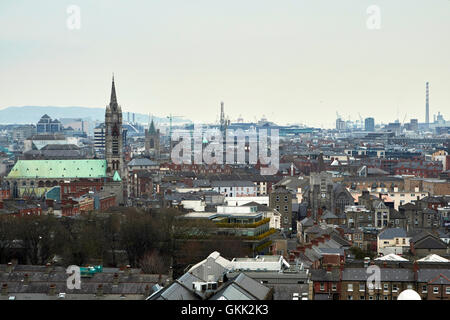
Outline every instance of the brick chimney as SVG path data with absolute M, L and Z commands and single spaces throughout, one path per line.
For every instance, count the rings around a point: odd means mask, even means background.
M 114 273 L 113 278 L 113 283 L 114 285 L 118 285 L 119 283 L 119 275 L 118 273 Z
M 25 273 L 24 276 L 24 284 L 27 285 L 29 284 L 29 277 L 28 273 Z
M 13 269 L 13 265 L 12 262 L 8 262 L 7 267 L 7 271 L 8 273 L 12 273 Z
M 144 295 L 147 297 L 150 296 L 150 286 L 147 284 L 145 287 L 144 291 Z
M 103 296 L 103 285 L 101 284 L 100 283 L 97 287 L 96 295 L 99 296 Z
M 8 285 L 9 284 L 6 283 L 2 284 L 1 293 L 1 295 L 6 296 L 8 293 Z
M 130 275 L 131 273 L 131 266 L 130 265 L 126 265 L 125 269 L 125 273 L 126 275 Z
M 51 284 L 49 287 L 49 290 L 48 295 L 52 296 L 55 295 L 56 291 L 56 286 L 55 284 Z
M 49 274 L 52 270 L 52 265 L 50 263 L 46 263 L 46 273 L 48 273 Z
M 417 262 L 418 261 L 414 261 L 413 266 L 414 278 L 417 282 L 418 276 L 419 266 Z

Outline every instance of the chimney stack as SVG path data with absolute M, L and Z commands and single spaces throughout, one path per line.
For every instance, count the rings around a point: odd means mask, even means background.
M 118 273 L 114 273 L 113 278 L 113 283 L 114 285 L 118 285 L 119 283 L 119 275 Z
M 7 267 L 7 271 L 8 273 L 12 273 L 13 269 L 13 265 L 12 262 L 8 262 Z
M 46 273 L 48 273 L 48 275 L 51 271 L 52 267 L 50 263 L 46 263 Z
M 101 284 L 100 283 L 97 287 L 97 291 L 96 295 L 99 296 L 103 296 L 103 285 Z
M 126 275 L 130 275 L 131 273 L 131 266 L 130 265 L 126 265 L 125 271 Z
M 8 293 L 8 284 L 6 283 L 5 282 L 2 286 L 1 291 L 1 295 L 6 296 Z
M 147 284 L 145 287 L 144 295 L 147 297 L 150 296 L 150 286 Z
M 29 284 L 29 276 L 27 272 L 25 275 L 24 273 L 24 284 L 27 285 Z
M 51 296 L 55 295 L 56 291 L 56 286 L 55 284 L 51 284 L 49 288 L 48 296 L 49 295 Z
M 413 268 L 414 276 L 414 278 L 417 282 L 418 276 L 419 266 L 417 262 L 418 261 L 414 261 Z

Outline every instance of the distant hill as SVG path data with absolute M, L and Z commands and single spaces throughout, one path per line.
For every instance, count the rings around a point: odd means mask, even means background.
M 0 110 L 0 124 L 24 124 L 37 123 L 42 116 L 42 115 L 47 114 L 52 118 L 81 118 L 94 121 L 104 121 L 105 112 L 105 108 L 91 108 L 75 106 L 70 107 L 52 106 L 25 106 L 19 107 L 13 106 L 15 107 L 8 107 Z M 137 113 L 136 112 L 135 117 L 136 122 L 144 123 L 148 123 L 148 115 Z M 170 121 L 166 118 L 154 117 L 154 121 L 159 123 Z M 128 115 L 127 112 L 123 112 L 123 120 L 125 123 L 128 119 Z M 173 119 L 173 122 L 180 122 L 180 119 Z M 132 114 L 130 111 L 130 119 L 132 122 Z

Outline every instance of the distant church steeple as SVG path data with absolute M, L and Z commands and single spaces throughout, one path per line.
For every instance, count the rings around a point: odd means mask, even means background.
M 112 79 L 112 85 L 111 94 L 110 105 L 112 106 L 116 106 L 117 108 L 117 100 L 115 87 L 114 78 L 114 73 Z
M 107 161 L 107 172 L 110 177 L 114 177 L 116 172 L 121 176 L 123 175 L 123 158 L 122 154 L 123 148 L 122 125 L 122 111 L 117 102 L 116 92 L 115 87 L 114 76 L 113 74 L 112 82 L 111 97 L 109 105 L 106 107 L 105 118 L 105 126 L 106 130 L 105 139 L 105 157 Z

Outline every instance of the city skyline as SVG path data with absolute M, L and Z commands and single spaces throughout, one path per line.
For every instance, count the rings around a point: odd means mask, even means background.
M 42 105 L 104 107 L 108 100 L 107 89 L 114 71 L 120 103 L 125 111 L 162 116 L 170 114 L 181 115 L 194 121 L 212 123 L 218 120 L 221 100 L 225 102 L 225 113 L 233 121 L 241 116 L 247 121 L 259 120 L 263 116 L 278 124 L 301 123 L 316 127 L 331 128 L 335 126 L 336 110 L 343 116 L 343 120 L 373 117 L 376 123 L 413 118 L 425 123 L 425 83 L 430 82 L 430 122 L 439 110 L 445 119 L 450 101 L 449 46 L 445 36 L 450 30 L 450 23 L 445 14 L 450 2 L 442 1 L 432 7 L 423 2 L 379 3 L 381 15 L 380 30 L 372 30 L 367 27 L 369 0 L 355 4 L 350 1 L 310 3 L 306 2 L 285 3 L 281 6 L 265 1 L 239 3 L 232 1 L 227 3 L 199 1 L 188 4 L 176 0 L 172 3 L 132 1 L 97 2 L 77 1 L 73 4 L 80 8 L 81 26 L 80 30 L 69 30 L 67 24 L 69 3 L 13 1 L 0 4 L 2 27 L 0 31 L 1 109 L 11 106 Z

